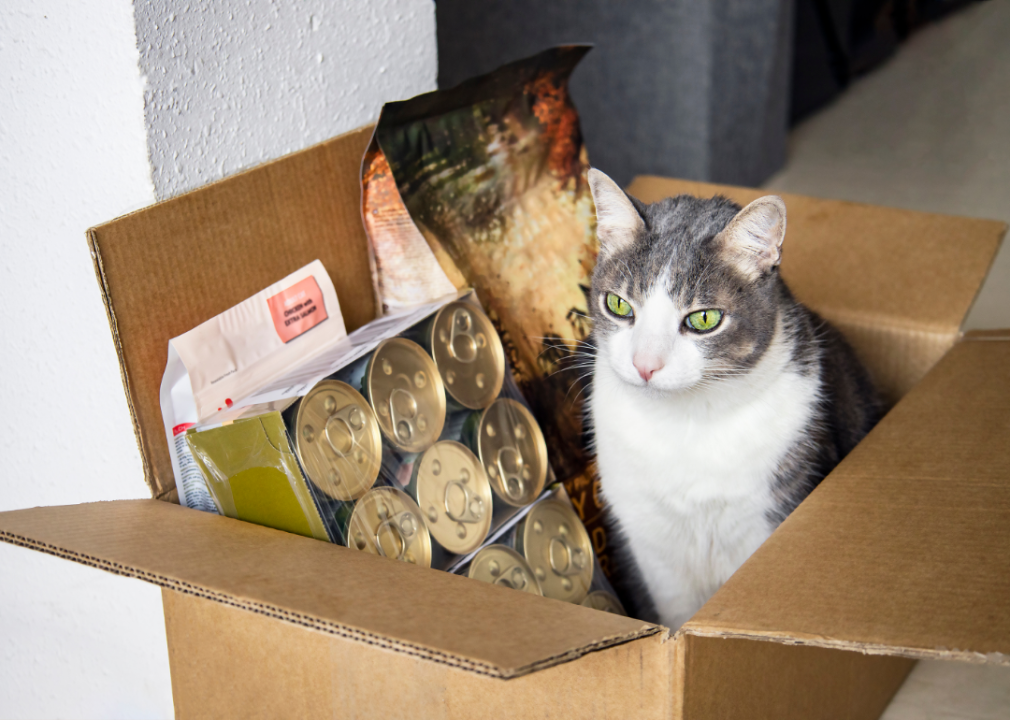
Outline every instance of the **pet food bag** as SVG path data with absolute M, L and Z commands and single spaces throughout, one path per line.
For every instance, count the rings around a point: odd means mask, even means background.
M 598 250 L 595 229 L 595 210 L 585 175 L 589 166 L 576 111 L 568 92 L 568 79 L 589 47 L 563 45 L 447 89 L 384 106 L 362 168 L 362 212 L 371 247 L 376 291 L 387 311 L 429 299 L 449 288 L 473 287 L 501 337 L 515 379 L 546 438 L 552 466 L 573 499 L 605 570 L 610 565 L 602 509 L 582 430 L 584 382 L 592 361 L 586 297 Z

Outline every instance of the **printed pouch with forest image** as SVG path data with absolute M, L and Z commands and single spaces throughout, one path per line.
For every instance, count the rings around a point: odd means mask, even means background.
M 591 535 L 605 572 L 609 563 L 602 512 L 583 439 L 583 378 L 590 370 L 585 346 L 590 330 L 586 300 L 598 248 L 595 232 L 595 210 L 585 176 L 589 166 L 576 110 L 568 94 L 568 78 L 590 46 L 560 46 L 455 86 L 384 106 L 362 168 L 363 216 L 371 245 L 376 292 L 386 310 L 420 303 L 467 286 L 474 288 L 502 338 L 516 380 L 545 433 L 551 462 Z

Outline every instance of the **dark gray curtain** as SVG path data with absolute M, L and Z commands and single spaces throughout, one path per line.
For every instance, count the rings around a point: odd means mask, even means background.
M 439 87 L 448 88 L 467 78 L 556 44 L 591 42 L 597 46 L 574 73 L 571 86 L 592 164 L 625 185 L 638 174 L 654 174 L 742 185 L 757 185 L 784 164 L 792 49 L 792 0 L 637 0 L 633 2 L 557 0 L 438 0 L 436 5 L 439 60 Z

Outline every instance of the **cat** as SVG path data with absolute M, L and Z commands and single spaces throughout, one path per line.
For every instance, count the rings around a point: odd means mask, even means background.
M 587 417 L 604 497 L 645 596 L 632 600 L 640 615 L 676 629 L 689 619 L 873 426 L 882 408 L 868 374 L 840 334 L 794 298 L 778 272 L 786 226 L 786 204 L 776 196 L 761 197 L 743 208 L 723 196 L 703 199 L 682 195 L 648 205 L 628 196 L 604 173 L 592 168 L 587 176 L 596 207 L 600 250 L 589 295 L 594 355 Z

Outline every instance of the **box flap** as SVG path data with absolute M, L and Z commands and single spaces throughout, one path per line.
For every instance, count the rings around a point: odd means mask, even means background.
M 761 638 L 785 642 L 924 658 L 934 657 L 1010 664 L 1010 365 L 1010 332 L 971 334 L 959 344 L 912 390 L 682 629 L 691 634 Z
M 844 332 L 870 370 L 888 402 L 894 402 L 910 389 L 956 341 L 961 324 L 968 312 L 1006 231 L 1006 223 L 924 213 L 781 193 L 788 207 L 788 228 L 783 254 L 782 275 L 798 298 Z M 742 204 L 769 193 L 765 191 L 653 177 L 638 177 L 627 191 L 647 203 L 683 192 L 708 198 L 718 192 Z
M 749 720 L 878 720 L 916 662 L 910 659 L 839 651 L 816 647 L 798 647 L 769 642 L 685 635 L 679 643 L 685 656 L 686 674 L 684 682 L 683 720 L 741 718 Z
M 176 720 L 191 718 L 222 720 L 301 718 L 426 720 L 523 719 L 546 718 L 582 720 L 625 718 L 634 720 L 683 720 L 675 711 L 680 686 L 672 681 L 676 644 L 660 633 L 587 654 L 579 659 L 506 680 L 485 675 L 285 623 L 208 600 L 165 590 L 163 596 Z M 444 621 L 441 615 L 431 619 L 436 624 Z
M 88 238 L 115 342 L 148 482 L 155 497 L 167 498 L 175 487 L 160 411 L 159 388 L 167 357 L 168 341 L 242 301 L 315 259 L 320 259 L 333 280 L 348 332 L 373 319 L 376 315 L 366 239 L 360 215 L 360 162 L 372 132 L 369 126 L 91 229 Z
M 0 539 L 155 584 L 314 629 L 493 677 L 510 678 L 572 660 L 586 653 L 666 631 L 662 627 L 520 592 L 510 592 L 484 583 L 379 558 L 342 547 L 154 500 L 133 500 L 0 512 Z

